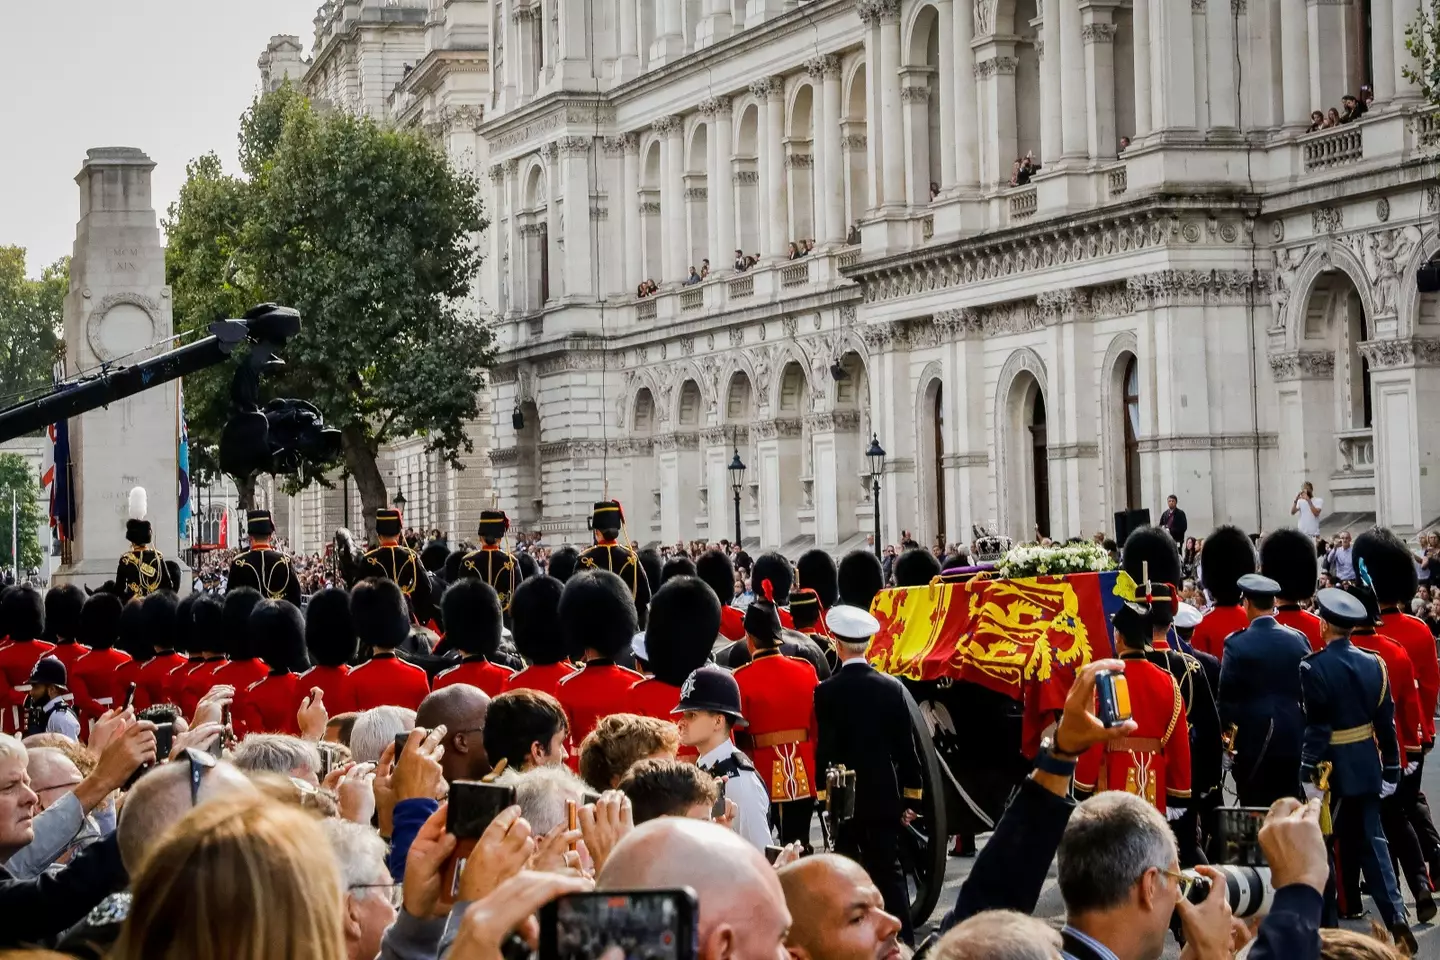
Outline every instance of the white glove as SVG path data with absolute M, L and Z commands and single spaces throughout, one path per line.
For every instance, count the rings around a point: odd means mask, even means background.
M 1316 785 L 1312 783 L 1304 783 L 1304 792 L 1307 800 L 1323 800 L 1324 794 L 1322 790 Z
M 1166 816 L 1167 821 L 1175 821 L 1184 816 L 1186 812 L 1186 808 L 1167 807 Z
M 1398 788 L 1398 784 L 1386 781 L 1382 781 L 1380 792 L 1380 797 L 1383 799 L 1387 798 L 1394 794 Z
M 1419 765 L 1419 761 L 1410 761 L 1404 768 L 1404 775 L 1413 775 L 1418 769 Z

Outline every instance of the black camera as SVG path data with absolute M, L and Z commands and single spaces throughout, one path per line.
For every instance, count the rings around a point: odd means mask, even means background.
M 1259 843 L 1258 834 L 1268 812 L 1268 808 L 1252 807 L 1221 807 L 1216 810 L 1221 862 L 1213 867 L 1224 875 L 1228 900 L 1233 916 L 1243 918 L 1265 915 L 1270 908 L 1274 894 L 1268 862 Z M 1193 871 L 1183 871 L 1185 898 L 1197 905 L 1209 896 L 1213 884 L 1211 880 Z

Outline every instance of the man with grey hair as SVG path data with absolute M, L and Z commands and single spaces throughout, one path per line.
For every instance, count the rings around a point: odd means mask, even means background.
M 553 830 L 568 824 L 567 801 L 574 801 L 577 807 L 585 805 L 584 795 L 589 791 L 587 785 L 564 766 L 542 766 L 507 779 L 502 775 L 501 781 L 512 784 L 516 791 L 516 802 L 521 806 L 521 814 L 530 825 L 535 836 L 545 836 Z
M 240 770 L 254 772 L 271 772 L 302 780 L 318 787 L 319 781 L 320 760 L 318 750 L 314 744 L 293 736 L 277 734 L 251 734 L 243 739 L 233 752 L 232 760 Z
M 363 711 L 355 720 L 349 742 L 353 760 L 358 763 L 378 763 L 386 748 L 393 744 L 396 735 L 409 732 L 416 726 L 416 712 L 410 709 L 394 706 L 380 706 Z
M 343 922 L 348 960 L 373 960 L 380 953 L 381 941 L 387 928 L 396 921 L 401 888 L 391 876 L 385 862 L 386 847 L 374 829 L 331 817 L 321 821 L 321 826 L 334 850 L 345 896 Z
M 1055 929 L 1042 921 L 1022 913 L 1006 910 L 992 910 L 976 914 L 953 928 L 936 944 L 930 956 L 935 960 L 1061 960 L 1062 937 Z
M 54 748 L 37 747 L 27 748 L 28 756 L 27 769 L 32 788 L 39 800 L 39 808 L 42 813 L 59 804 L 76 803 L 74 792 L 84 779 L 77 765 L 60 750 Z M 100 828 L 89 814 L 82 811 L 79 829 L 51 863 L 63 863 L 79 849 L 101 838 Z

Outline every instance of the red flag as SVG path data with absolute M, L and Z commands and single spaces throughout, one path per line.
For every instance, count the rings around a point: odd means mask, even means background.
M 224 510 L 220 519 L 218 543 L 219 548 L 224 549 L 228 547 L 228 510 Z

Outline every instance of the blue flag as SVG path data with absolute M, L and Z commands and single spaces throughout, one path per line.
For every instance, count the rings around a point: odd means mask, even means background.
M 178 526 L 180 537 L 184 536 L 192 513 L 190 492 L 188 428 L 184 414 L 183 401 L 183 383 L 178 392 L 179 430 L 178 453 Z

